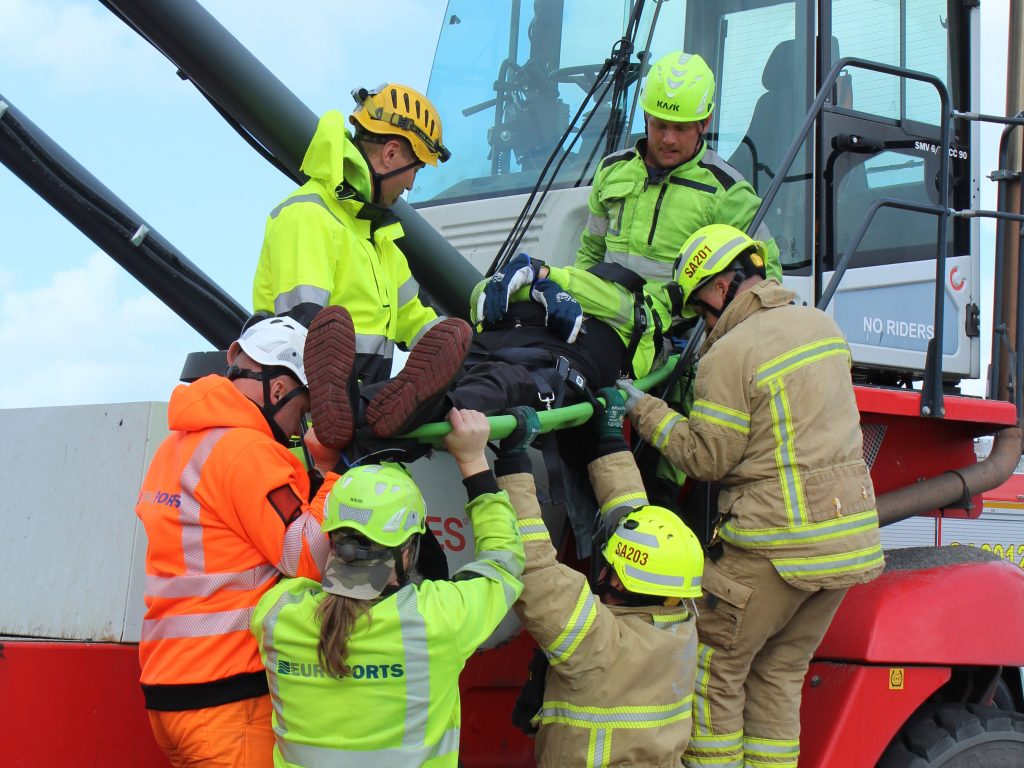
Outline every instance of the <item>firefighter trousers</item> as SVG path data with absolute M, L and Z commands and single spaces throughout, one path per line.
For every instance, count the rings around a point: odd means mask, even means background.
M 689 768 L 796 768 L 799 756 L 801 688 L 811 659 L 840 604 L 847 589 L 807 591 L 796 588 L 780 577 L 771 562 L 763 555 L 724 544 L 723 555 L 716 561 L 707 560 L 703 580 L 704 596 L 697 601 L 699 650 L 693 710 L 693 734 L 683 762 Z

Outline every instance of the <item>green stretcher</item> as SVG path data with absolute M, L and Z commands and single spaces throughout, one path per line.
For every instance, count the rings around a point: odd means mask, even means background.
M 582 402 L 550 410 L 537 410 L 542 433 L 585 424 L 593 415 L 593 405 L 588 402 Z M 404 436 L 425 444 L 440 445 L 443 437 L 451 431 L 450 425 L 447 421 L 425 424 Z M 642 391 L 647 391 L 667 378 L 678 361 L 678 355 L 673 355 L 660 367 L 646 376 L 635 381 L 634 385 Z M 490 428 L 490 438 L 494 440 L 502 439 L 510 434 L 516 426 L 515 417 L 510 415 L 497 415 L 488 417 Z

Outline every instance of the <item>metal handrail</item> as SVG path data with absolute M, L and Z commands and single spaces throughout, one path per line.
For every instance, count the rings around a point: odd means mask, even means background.
M 846 56 L 838 60 L 825 78 L 805 118 L 804 122 L 779 165 L 779 169 L 748 229 L 748 233 L 754 233 L 764 220 L 771 203 L 779 190 L 811 128 L 820 117 L 825 103 L 842 70 L 849 67 L 858 68 L 931 84 L 939 94 L 941 114 L 940 127 L 940 144 L 939 201 L 946 203 L 949 197 L 949 178 L 948 174 L 951 112 L 948 90 L 942 80 L 931 74 Z M 940 349 L 944 311 L 943 279 L 946 261 L 946 237 L 949 209 L 941 206 L 941 211 L 930 211 L 938 214 L 934 320 L 933 338 L 929 340 L 920 410 L 921 416 L 937 416 L 944 412 L 943 403 L 941 354 L 935 354 Z M 842 271 L 837 267 L 833 280 L 841 279 L 846 267 L 844 262 Z M 872 206 L 864 216 L 873 216 L 880 206 Z

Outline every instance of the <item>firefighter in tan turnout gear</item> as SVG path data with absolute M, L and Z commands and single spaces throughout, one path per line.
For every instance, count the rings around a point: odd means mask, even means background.
M 697 643 L 691 598 L 699 595 L 704 556 L 698 539 L 675 514 L 666 509 L 648 505 L 639 472 L 621 433 L 624 414 L 621 402 L 600 415 L 599 457 L 590 464 L 589 472 L 601 510 L 607 542 L 603 550 L 605 563 L 593 593 L 584 575 L 559 562 L 539 506 L 526 450 L 509 450 L 504 440 L 496 465 L 499 486 L 509 492 L 526 552 L 522 594 L 514 609 L 548 660 L 543 694 L 528 714 L 537 730 L 536 759 L 541 768 L 620 765 L 678 766 L 689 737 Z M 525 417 L 537 418 L 529 408 L 516 409 L 521 426 Z
M 695 401 L 688 421 L 659 400 L 620 382 L 627 393 L 626 409 L 640 435 L 692 478 L 721 481 L 718 516 L 704 576 L 704 597 L 697 602 L 700 647 L 694 703 L 693 734 L 683 762 L 688 766 L 749 766 L 796 767 L 799 755 L 799 709 L 802 684 L 809 662 L 849 586 L 873 579 L 883 568 L 873 487 L 862 454 L 862 437 L 850 373 L 851 354 L 839 328 L 823 311 L 793 304 L 794 294 L 764 275 L 764 245 L 729 225 L 712 225 L 699 230 L 682 245 L 676 276 L 684 294 L 685 316 L 703 315 L 709 329 L 695 382 Z

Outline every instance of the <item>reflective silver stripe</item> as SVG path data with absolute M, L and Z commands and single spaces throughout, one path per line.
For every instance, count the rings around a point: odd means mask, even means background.
M 281 558 L 276 567 L 283 574 L 292 577 L 297 575 L 304 541 L 308 543 L 311 555 L 316 563 L 322 568 L 326 561 L 330 549 L 328 537 L 321 531 L 321 526 L 310 512 L 304 512 L 289 524 L 284 538 Z
M 379 334 L 362 334 L 356 333 L 356 353 L 367 355 L 379 355 L 390 358 L 391 355 L 390 348 L 393 342 L 385 335 Z
M 746 180 L 737 169 L 730 165 L 713 150 L 708 148 L 701 159 L 701 164 L 706 165 L 713 165 L 721 170 L 736 182 L 742 182 Z
M 399 307 L 403 306 L 418 296 L 419 286 L 417 282 L 414 278 L 410 277 L 398 288 L 398 303 Z
M 667 445 L 668 440 L 675 425 L 685 419 L 678 414 L 672 413 L 662 420 L 652 436 L 651 444 L 660 451 Z
M 812 523 L 797 529 L 785 527 L 764 529 L 744 529 L 733 526 L 731 519 L 722 529 L 721 534 L 724 539 L 741 547 L 749 547 L 756 545 L 778 547 L 809 543 L 839 538 L 875 528 L 877 524 L 877 512 L 873 509 L 853 515 L 846 515 L 821 522 Z
M 769 388 L 771 393 L 770 404 L 776 441 L 775 457 L 785 507 L 789 524 L 794 527 L 803 526 L 807 520 L 806 502 L 804 498 L 795 451 L 795 439 L 785 387 L 782 379 L 777 378 L 770 381 Z
M 591 234 L 596 236 L 603 237 L 607 234 L 609 223 L 609 219 L 605 216 L 600 216 L 590 213 L 587 222 L 586 227 Z
M 713 272 L 718 264 L 724 259 L 728 257 L 731 262 L 732 256 L 731 252 L 738 246 L 746 242 L 748 237 L 744 236 L 732 239 L 722 246 L 717 249 L 704 263 L 701 267 L 705 272 Z
M 215 445 L 227 432 L 227 428 L 218 428 L 210 430 L 203 436 L 183 469 L 180 477 L 181 495 L 179 521 L 182 528 L 181 543 L 186 573 L 205 573 L 205 555 L 203 545 L 203 530 L 201 522 L 201 506 L 194 494 L 201 477 L 202 470 Z
M 401 626 L 401 634 L 406 667 L 406 710 L 404 720 L 405 727 L 401 746 L 406 749 L 411 748 L 423 749 L 430 702 L 430 674 L 425 619 L 418 609 L 416 588 L 408 587 L 400 590 L 396 596 L 398 614 Z
M 557 663 L 563 661 L 569 657 L 591 624 L 596 613 L 594 597 L 585 584 L 581 596 L 583 597 L 582 602 L 578 600 L 575 610 L 575 619 L 566 628 L 562 635 L 556 639 L 556 644 L 546 649 L 547 654 L 552 663 Z
M 655 549 L 659 548 L 659 541 L 655 535 L 634 530 L 620 526 L 615 530 L 615 535 L 624 540 L 639 545 Z
M 799 752 L 799 740 L 766 739 L 766 738 L 745 736 L 743 740 L 744 752 L 762 755 L 791 758 L 795 767 Z M 772 765 L 783 765 L 772 760 Z
M 278 671 L 279 667 L 277 644 L 274 639 L 274 635 L 279 615 L 286 606 L 296 604 L 302 601 L 303 593 L 295 593 L 284 591 L 265 615 L 261 623 L 262 638 L 261 642 L 267 673 L 269 689 L 276 715 L 277 722 L 274 728 L 276 735 L 283 738 L 288 731 L 286 718 L 280 692 Z M 279 739 L 278 744 L 282 746 L 285 742 Z
M 588 755 L 588 767 L 593 766 L 598 767 L 606 765 L 607 759 L 606 750 L 610 749 L 610 735 L 608 729 L 600 728 L 592 731 L 592 750 Z
M 540 722 L 556 719 L 566 724 L 587 727 L 613 724 L 617 727 L 657 727 L 665 722 L 685 718 L 691 714 L 692 706 L 691 697 L 687 696 L 683 699 L 666 706 L 654 705 L 643 707 L 600 708 L 596 707 L 574 707 L 566 702 L 545 702 L 539 713 Z
M 148 596 L 163 598 L 207 597 L 221 590 L 242 591 L 253 590 L 278 575 L 278 570 L 272 566 L 264 564 L 239 572 L 203 573 L 194 573 L 171 576 L 146 575 L 146 592 Z
M 429 330 L 448 317 L 441 315 L 436 318 L 424 324 L 416 334 L 411 343 L 410 346 L 414 346 L 422 337 Z
M 750 418 L 747 414 L 704 400 L 698 400 L 693 405 L 690 415 L 691 419 L 701 418 L 706 421 L 730 428 L 745 434 L 749 434 L 750 426 Z
M 319 287 L 310 285 L 299 285 L 289 291 L 278 294 L 274 300 L 274 310 L 276 315 L 282 315 L 290 311 L 297 306 L 304 303 L 315 304 L 322 307 L 327 305 L 330 298 L 330 291 Z
M 620 495 L 605 501 L 600 507 L 601 515 L 607 519 L 612 519 L 617 521 L 620 517 L 638 507 L 645 506 L 649 504 L 646 494 L 642 491 L 637 491 Z
M 686 577 L 671 577 L 662 573 L 652 573 L 648 570 L 642 570 L 634 565 L 626 564 L 626 572 L 634 579 L 645 584 L 655 584 L 661 587 L 677 587 L 682 588 L 686 586 Z M 698 578 L 697 583 L 696 587 L 700 583 Z M 692 586 L 693 580 L 689 580 Z
M 686 250 L 681 252 L 678 260 L 680 264 L 685 263 L 697 248 L 706 241 L 707 237 L 705 236 L 700 236 L 692 241 L 690 245 Z
M 274 219 L 280 214 L 282 210 L 292 205 L 303 203 L 311 203 L 317 205 L 325 210 L 338 223 L 344 226 L 343 222 L 339 219 L 320 196 L 314 193 L 292 196 L 285 200 L 272 210 L 269 218 Z
M 340 521 L 352 521 L 363 525 L 367 525 L 372 515 L 372 510 L 368 508 L 364 508 L 354 507 L 340 502 L 337 503 L 338 517 Z
M 210 637 L 249 629 L 249 624 L 254 608 L 246 608 L 221 612 L 170 616 L 160 619 L 144 619 L 141 635 L 144 642 L 176 638 L 185 638 Z
M 514 553 L 508 550 L 483 550 L 477 554 L 477 560 L 487 560 L 495 562 L 512 576 L 517 577 L 522 573 L 523 565 L 519 557 Z
M 822 575 L 832 573 L 844 573 L 856 570 L 864 570 L 871 566 L 882 563 L 884 559 L 880 548 L 873 548 L 839 556 L 829 556 L 821 558 L 798 558 L 777 560 L 773 559 L 773 564 L 781 576 Z
M 548 539 L 550 535 L 543 522 L 527 524 L 521 522 L 517 527 L 521 536 L 525 540 L 528 538 L 538 538 L 542 536 Z
M 664 262 L 622 252 L 608 252 L 605 256 L 605 262 L 618 264 L 632 270 L 649 281 L 655 281 L 664 282 L 672 279 L 674 268 L 673 262 Z
M 457 571 L 455 575 L 464 572 L 475 573 L 500 584 L 503 589 L 506 605 L 511 606 L 516 600 L 518 596 L 517 589 L 508 581 L 509 577 L 503 570 L 490 563 L 482 561 L 474 561 L 465 565 Z
M 693 737 L 695 741 L 699 734 L 710 734 L 710 703 L 708 695 L 708 689 L 710 678 L 710 669 L 714 649 L 699 642 L 694 695 L 693 726 Z
M 793 371 L 810 363 L 837 355 L 850 357 L 850 352 L 845 339 L 834 337 L 800 347 L 777 357 L 758 367 L 756 385 L 765 386 L 771 379 Z
M 286 740 L 278 741 L 277 745 L 282 757 L 289 763 L 309 768 L 389 768 L 393 766 L 419 766 L 429 760 L 456 752 L 459 746 L 460 731 L 457 727 L 446 731 L 435 745 L 412 748 L 386 748 L 363 751 L 349 751 L 292 743 Z

